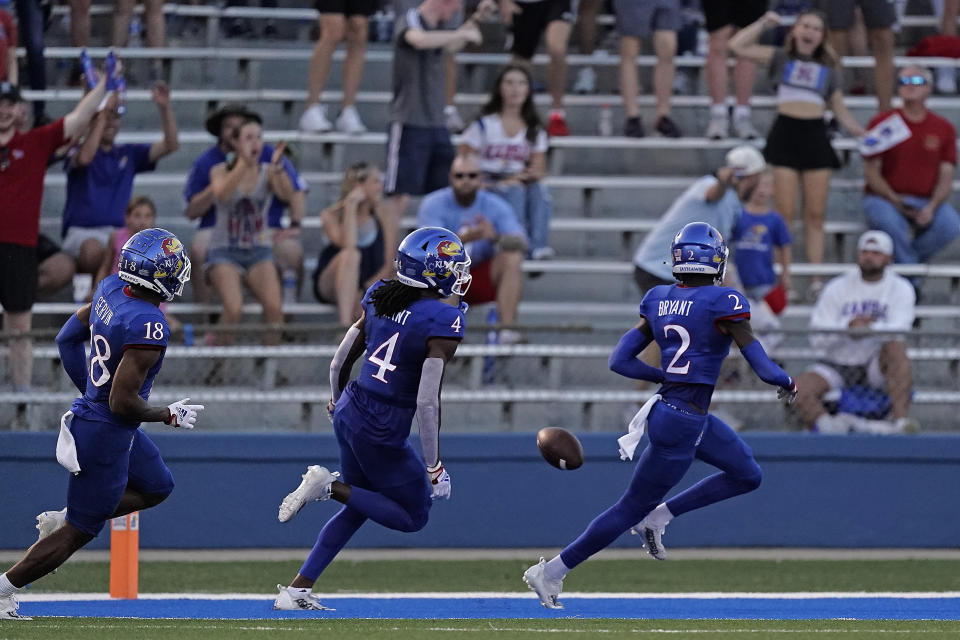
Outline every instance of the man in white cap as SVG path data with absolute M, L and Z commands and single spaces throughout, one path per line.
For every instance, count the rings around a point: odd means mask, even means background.
M 729 237 L 736 221 L 742 212 L 743 204 L 758 184 L 760 175 L 766 167 L 762 154 L 753 146 L 743 145 L 730 149 L 725 158 L 725 164 L 713 174 L 701 177 L 677 198 L 660 220 L 659 224 L 647 235 L 634 254 L 634 275 L 642 297 L 653 286 L 674 283 L 670 248 L 675 235 L 687 224 L 693 222 L 706 222 L 718 230 L 725 239 Z
M 858 267 L 834 278 L 824 287 L 811 317 L 811 329 L 834 330 L 830 333 L 813 334 L 810 341 L 820 353 L 820 362 L 813 365 L 797 379 L 799 395 L 795 406 L 805 425 L 812 430 L 824 433 L 848 433 L 852 431 L 875 433 L 900 433 L 917 431 L 919 425 L 908 416 L 912 386 L 911 368 L 902 334 L 911 331 L 915 310 L 915 292 L 909 281 L 886 268 L 892 261 L 894 250 L 893 239 L 884 231 L 872 230 L 864 233 L 858 241 Z M 838 413 L 829 414 L 822 400 L 829 392 L 838 402 Z

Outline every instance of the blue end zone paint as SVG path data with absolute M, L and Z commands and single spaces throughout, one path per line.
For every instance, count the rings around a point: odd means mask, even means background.
M 676 619 L 853 619 L 870 620 L 903 619 L 960 620 L 960 598 L 871 598 L 867 597 L 791 599 L 745 598 L 706 599 L 672 598 L 624 599 L 578 597 L 562 599 L 566 608 L 558 611 L 543 609 L 532 593 L 530 598 L 498 597 L 467 599 L 413 598 L 381 599 L 327 598 L 322 601 L 337 610 L 330 612 L 299 612 L 273 611 L 271 600 L 211 600 L 189 599 L 163 600 L 57 601 L 27 602 L 21 603 L 20 614 L 29 616 L 236 619 L 318 618 L 323 619 L 365 618 L 404 619 L 565 618 Z

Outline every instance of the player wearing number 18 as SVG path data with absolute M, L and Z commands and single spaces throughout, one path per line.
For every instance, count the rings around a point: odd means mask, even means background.
M 707 223 L 695 222 L 682 227 L 671 245 L 672 269 L 680 284 L 656 286 L 648 291 L 640 305 L 640 322 L 620 339 L 609 360 L 610 368 L 623 376 L 660 383 L 661 388 L 630 423 L 631 433 L 620 439 L 623 459 L 632 457 L 644 425 L 649 428 L 649 443 L 636 465 L 631 482 L 618 502 L 594 519 L 587 529 L 554 559 L 531 566 L 523 576 L 547 608 L 559 608 L 558 598 L 566 573 L 614 541 L 636 523 L 649 553 L 657 559 L 666 559 L 660 538 L 670 518 L 757 489 L 763 475 L 749 447 L 731 427 L 707 412 L 722 363 L 734 341 L 761 380 L 781 388 L 778 396 L 792 403 L 797 393 L 794 380 L 770 360 L 750 330 L 750 307 L 743 293 L 721 285 L 728 251 L 719 232 Z M 661 504 L 664 495 L 681 480 L 695 458 L 719 468 L 720 472 L 705 479 Z M 654 340 L 661 347 L 661 368 L 652 367 L 636 357 Z
M 288 522 L 308 502 L 332 498 L 344 505 L 323 527 L 310 554 L 288 587 L 280 586 L 274 609 L 325 609 L 311 591 L 315 581 L 355 532 L 369 519 L 393 530 L 415 532 L 425 527 L 433 499 L 450 498 L 451 480 L 439 457 L 440 390 L 445 364 L 452 358 L 464 334 L 466 304 L 461 301 L 470 284 L 470 260 L 458 235 L 438 227 L 423 227 L 409 234 L 397 249 L 396 280 L 380 280 L 369 288 L 362 299 L 362 317 L 348 329 L 330 364 L 331 401 L 328 406 L 339 448 L 340 475 L 319 466 L 309 466 L 299 487 L 284 498 L 279 508 L 278 520 Z M 407 441 L 415 415 L 418 421 L 423 457 L 414 451 Z M 357 378 L 348 382 L 354 363 L 362 354 L 364 358 Z
M 56 458 L 70 473 L 65 512 L 47 511 L 37 517 L 41 536 L 20 561 L 0 577 L 0 619 L 18 619 L 16 591 L 58 568 L 75 552 L 97 536 L 107 520 L 158 505 L 171 493 L 175 483 L 155 444 L 139 428 L 141 422 L 161 422 L 176 427 L 192 429 L 198 412 L 204 406 L 186 404 L 188 398 L 163 407 L 147 403 L 156 374 L 161 368 L 170 330 L 158 305 L 179 296 L 190 277 L 190 262 L 181 243 L 172 233 L 162 229 L 146 229 L 132 236 L 121 249 L 118 274 L 103 279 L 89 302 L 72 315 L 56 337 L 63 366 L 82 395 L 62 418 Z M 83 346 L 89 339 L 91 353 L 87 357 Z

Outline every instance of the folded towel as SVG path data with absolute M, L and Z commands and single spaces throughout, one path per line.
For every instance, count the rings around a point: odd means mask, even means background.
M 661 394 L 654 394 L 640 409 L 635 415 L 628 425 L 628 433 L 618 439 L 620 456 L 621 460 L 632 460 L 636 449 L 644 434 L 646 424 L 648 416 L 653 407 L 661 398 Z
M 70 430 L 70 424 L 74 415 L 71 411 L 67 411 L 61 418 L 61 425 L 56 447 L 56 457 L 59 464 L 68 470 L 72 474 L 77 475 L 81 470 L 78 460 L 75 440 Z

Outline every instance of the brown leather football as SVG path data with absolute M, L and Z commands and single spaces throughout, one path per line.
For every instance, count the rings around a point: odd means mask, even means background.
M 553 466 L 565 470 L 575 470 L 583 464 L 583 450 L 580 442 L 574 435 L 565 429 L 554 427 L 548 427 L 540 430 L 537 434 L 537 445 L 544 459 Z

